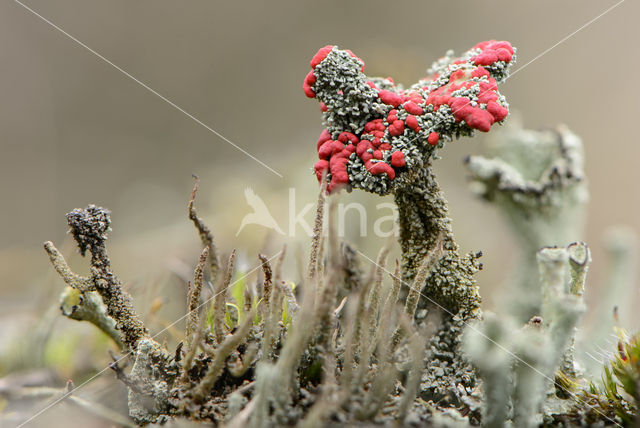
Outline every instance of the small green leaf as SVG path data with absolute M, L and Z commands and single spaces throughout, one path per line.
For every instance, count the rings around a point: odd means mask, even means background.
M 245 303 L 244 296 L 244 292 L 246 284 L 246 274 L 239 274 L 239 278 L 234 282 L 231 288 L 231 296 L 235 302 L 237 306 L 235 306 L 238 312 L 238 323 L 241 323 L 244 319 L 244 307 Z

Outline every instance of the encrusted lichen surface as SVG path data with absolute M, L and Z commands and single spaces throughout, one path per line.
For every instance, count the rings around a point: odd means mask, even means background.
M 360 188 L 379 194 L 388 194 L 398 187 L 404 186 L 414 170 L 427 166 L 434 152 L 446 142 L 463 135 L 470 135 L 476 130 L 488 132 L 493 124 L 502 122 L 508 114 L 508 106 L 504 97 L 498 91 L 497 84 L 507 79 L 509 66 L 513 63 L 515 49 L 507 42 L 490 41 L 480 43 L 457 59 L 452 52 L 432 65 L 427 77 L 406 89 L 394 83 L 391 78 L 372 78 L 364 75 L 364 62 L 350 51 L 331 46 L 321 48 L 311 61 L 311 70 L 305 79 L 303 86 L 305 94 L 320 101 L 326 128 L 322 133 L 317 144 L 319 159 L 314 168 L 319 179 L 326 172 L 329 191 L 342 186 Z
M 67 214 L 67 219 L 71 233 L 76 241 L 82 256 L 89 250 L 91 257 L 91 282 L 96 291 L 100 294 L 106 306 L 108 315 L 116 321 L 116 328 L 122 332 L 124 342 L 129 350 L 135 350 L 139 340 L 148 336 L 148 330 L 135 313 L 130 295 L 123 290 L 121 282 L 113 272 L 106 251 L 106 234 L 110 227 L 110 211 L 90 204 L 86 209 L 76 209 Z
M 473 276 L 481 267 L 478 258 L 481 254 L 460 255 L 458 246 L 454 240 L 446 202 L 430 169 L 421 169 L 418 184 L 397 191 L 394 196 L 399 209 L 400 241 L 403 257 L 403 279 L 406 284 L 411 284 L 419 267 L 417 264 L 438 246 L 442 247 L 442 254 L 434 265 L 421 288 L 422 296 L 419 302 L 419 309 L 426 309 L 428 314 L 438 314 L 438 317 L 430 317 L 430 322 L 442 322 L 437 332 L 429 341 L 429 348 L 425 356 L 427 364 L 427 372 L 423 378 L 423 397 L 444 403 L 458 404 L 459 392 L 453 385 L 459 384 L 468 388 L 475 386 L 475 377 L 472 370 L 464 360 L 458 350 L 461 334 L 467 322 L 478 317 L 481 312 L 480 305 L 481 301 L 478 288 Z
M 508 106 L 504 97 L 498 91 L 497 85 L 508 77 L 509 67 L 513 63 L 515 50 L 508 42 L 489 41 L 478 44 L 457 59 L 451 52 L 433 64 L 426 77 L 405 90 L 390 78 L 369 78 L 364 73 L 364 62 L 350 51 L 327 46 L 319 50 L 310 63 L 312 69 L 304 81 L 303 88 L 306 96 L 320 100 L 325 127 L 317 143 L 319 160 L 314 166 L 318 180 L 326 176 L 328 192 L 356 188 L 382 195 L 393 193 L 399 212 L 400 240 L 403 262 L 402 277 L 406 287 L 412 284 L 424 259 L 437 253 L 437 258 L 425 276 L 424 283 L 414 284 L 421 294 L 416 321 L 422 324 L 440 324 L 425 353 L 427 368 L 422 385 L 422 397 L 447 405 L 458 405 L 465 389 L 475 386 L 474 373 L 459 352 L 460 336 L 465 323 L 480 316 L 480 296 L 473 276 L 482 266 L 477 260 L 481 253 L 461 255 L 454 239 L 446 201 L 431 169 L 436 153 L 445 143 L 461 136 L 472 135 L 475 130 L 486 132 L 496 123 L 500 123 L 508 116 Z
M 638 341 L 621 340 L 618 359 L 605 372 L 605 391 L 592 386 L 578 395 L 572 349 L 576 324 L 584 310 L 582 294 L 590 256 L 587 246 L 577 242 L 566 248 L 545 248 L 538 253 L 545 320 L 535 316 L 523 329 L 517 330 L 507 321 L 489 315 L 483 323 L 467 323 L 479 315 L 477 289 L 469 279 L 478 266 L 475 255 L 461 257 L 451 234 L 445 206 L 423 218 L 422 201 L 432 207 L 443 203 L 428 169 L 423 169 L 423 187 L 431 190 L 427 199 L 422 192 L 403 196 L 413 199 L 414 212 L 417 228 L 406 232 L 431 236 L 428 241 L 405 242 L 407 250 L 429 248 L 419 264 L 405 268 L 405 277 L 414 280 L 406 296 L 401 296 L 402 273 L 398 260 L 390 288 L 382 285 L 389 248 L 382 247 L 370 278 L 363 277 L 346 247 L 340 248 L 330 220 L 326 250 L 322 238 L 322 208 L 317 219 L 307 281 L 296 288 L 297 298 L 291 287 L 280 279 L 284 251 L 270 258 L 260 255 L 262 288 L 238 287 L 232 282 L 233 254 L 213 290 L 235 289 L 208 307 L 210 317 L 198 317 L 204 275 L 213 239 L 206 240 L 188 288 L 185 337 L 172 353 L 146 333 L 137 338 L 134 349 L 127 350 L 127 330 L 113 328 L 139 320 L 131 304 L 126 311 L 107 312 L 108 305 L 130 300 L 114 274 L 100 277 L 109 279 L 111 294 L 100 294 L 91 278 L 74 274 L 51 242 L 44 245 L 55 268 L 67 285 L 63 294 L 63 315 L 93 323 L 112 336 L 125 353 L 110 365 L 117 377 L 128 387 L 129 414 L 136 424 L 164 423 L 176 419 L 189 419 L 234 427 L 394 425 L 399 426 L 448 426 L 466 424 L 533 426 L 562 423 L 630 422 L 636 413 L 637 391 L 629 381 L 637 381 Z M 104 244 L 109 221 L 108 211 L 92 206 L 73 211 L 79 248 L 96 249 L 91 271 L 99 271 L 110 265 Z M 477 382 L 473 371 L 461 354 L 462 328 L 467 327 L 463 348 L 484 382 Z M 635 402 L 620 395 L 622 386 Z M 343 296 L 338 299 L 337 290 L 348 285 Z M 235 310 L 218 312 L 219 305 Z M 431 227 L 439 231 L 433 239 Z M 269 263 L 277 257 L 275 269 Z M 324 188 L 319 199 L 324 204 Z M 417 302 L 421 291 L 425 299 Z

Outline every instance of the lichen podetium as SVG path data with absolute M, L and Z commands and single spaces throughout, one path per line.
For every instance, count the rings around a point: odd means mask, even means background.
M 303 89 L 306 95 L 320 102 L 325 127 L 317 143 L 319 159 L 314 167 L 318 180 L 327 179 L 327 192 L 358 188 L 381 195 L 393 194 L 399 210 L 400 240 L 403 256 L 403 279 L 405 286 L 412 284 L 424 259 L 437 253 L 439 257 L 432 266 L 424 284 L 417 284 L 423 297 L 417 306 L 427 309 L 429 314 L 438 314 L 440 321 L 438 329 L 431 339 L 425 358 L 428 363 L 428 376 L 423 379 L 422 398 L 454 403 L 460 398 L 457 386 L 472 387 L 475 383 L 474 373 L 459 352 L 460 334 L 466 322 L 480 316 L 480 296 L 473 275 L 482 267 L 478 260 L 480 253 L 461 255 L 453 234 L 446 201 L 431 168 L 436 153 L 448 142 L 460 137 L 472 135 L 476 129 L 487 133 L 495 123 L 502 123 L 508 115 L 508 105 L 497 89 L 497 84 L 505 80 L 514 61 L 515 49 L 506 41 L 487 41 L 478 44 L 457 59 L 451 51 L 433 64 L 426 77 L 405 90 L 390 78 L 370 78 L 364 74 L 364 62 L 350 51 L 331 46 L 321 48 L 311 61 L 311 70 L 304 80 Z M 426 322 L 423 311 L 417 311 L 416 322 Z

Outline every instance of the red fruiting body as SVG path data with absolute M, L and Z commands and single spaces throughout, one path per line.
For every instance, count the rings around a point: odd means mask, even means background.
M 312 88 L 313 85 L 316 81 L 316 77 L 312 69 L 307 75 L 304 80 L 303 85 L 303 90 L 306 96 L 310 98 L 315 98 L 315 93 Z
M 463 120 L 470 127 L 487 133 L 493 123 L 504 119 L 508 113 L 507 109 L 496 103 L 498 99 L 497 84 L 494 78 L 488 76 L 487 81 L 475 82 L 469 79 L 473 77 L 487 76 L 488 72 L 482 66 L 470 73 L 462 69 L 456 70 L 451 74 L 449 83 L 431 92 L 425 102 L 434 106 L 434 112 L 442 105 L 446 104 L 451 107 L 455 120 L 459 122 Z M 450 95 L 454 92 L 461 89 L 469 89 L 477 84 L 479 87 L 478 104 L 487 104 L 486 109 L 481 109 L 479 105 L 473 106 L 470 99 L 466 97 L 455 97 Z M 490 112 L 488 105 L 489 103 L 493 103 Z
M 383 123 L 382 124 L 382 119 L 375 119 L 365 124 L 364 129 L 364 133 L 370 133 L 374 131 L 383 131 L 386 129 Z
M 392 153 L 391 161 L 391 165 L 394 167 L 399 168 L 405 166 L 404 153 L 400 151 L 395 151 L 397 152 Z
M 408 115 L 406 119 L 405 120 L 407 126 L 416 132 L 418 132 L 420 129 L 418 122 L 416 117 L 412 115 Z
M 488 66 L 498 61 L 511 62 L 514 51 L 510 43 L 502 41 L 487 41 L 478 44 L 474 47 L 481 49 L 481 53 L 474 57 L 474 64 L 481 66 Z
M 320 159 L 325 159 L 323 160 L 329 159 L 332 153 L 332 146 L 331 141 L 324 143 L 318 150 L 318 155 Z
M 354 134 L 349 132 L 343 132 L 339 135 L 338 140 L 344 143 L 346 143 L 349 141 L 354 144 L 358 142 L 359 141 L 358 137 Z
M 394 107 L 397 107 L 404 102 L 404 97 L 396 93 L 392 92 L 388 90 L 379 90 L 378 95 L 381 101 L 386 104 L 390 105 Z
M 463 97 L 454 97 L 451 102 L 450 105 L 453 111 L 454 118 L 458 121 L 464 120 L 467 125 L 472 128 L 477 129 L 483 132 L 488 132 L 491 126 L 495 121 L 494 117 L 488 112 L 479 108 L 471 106 L 469 98 Z
M 358 157 L 363 158 L 364 153 L 370 148 L 372 147 L 372 145 L 370 141 L 366 140 L 362 140 L 357 144 L 356 149 L 356 153 Z
M 374 175 L 378 175 L 381 174 L 386 173 L 389 178 L 393 180 L 395 177 L 395 170 L 388 164 L 384 162 L 378 162 L 374 163 L 368 162 L 368 166 L 366 162 L 365 166 L 370 173 Z
M 478 77 L 490 76 L 490 73 L 483 67 L 479 67 L 475 69 L 471 74 L 472 77 Z
M 420 115 L 424 114 L 424 110 L 415 103 L 411 101 L 406 103 L 405 103 L 403 107 L 409 113 L 413 115 Z M 411 94 L 416 94 L 416 95 L 420 96 L 419 94 L 413 93 Z M 423 101 L 421 97 L 420 101 Z
M 404 122 L 400 120 L 395 120 L 389 125 L 388 130 L 390 135 L 393 136 L 398 136 L 403 134 L 404 130 Z
M 335 187 L 349 183 L 349 179 L 346 167 L 346 165 L 348 162 L 348 158 L 340 157 L 332 157 L 329 163 L 329 170 L 331 174 L 331 182 L 328 187 L 329 192 Z
M 329 53 L 333 50 L 334 46 L 332 45 L 328 45 L 324 47 L 318 50 L 318 51 L 314 56 L 310 62 L 311 69 L 315 69 L 317 65 L 325 59 Z
M 451 109 L 442 114 L 453 116 L 455 122 L 464 122 L 468 127 L 484 132 L 489 131 L 492 125 L 505 119 L 509 111 L 501 102 L 496 80 L 503 72 L 501 67 L 493 67 L 496 62 L 510 63 L 513 58 L 514 50 L 510 43 L 492 40 L 477 44 L 473 55 L 454 60 L 451 64 L 460 64 L 452 71 L 440 71 L 429 77 L 429 81 L 420 84 L 407 91 L 396 89 L 391 78 L 387 78 L 378 86 L 372 81 L 366 81 L 366 85 L 377 93 L 379 102 L 386 106 L 371 108 L 373 118 L 366 122 L 359 133 L 343 132 L 330 121 L 332 133 L 325 129 L 318 140 L 317 145 L 319 161 L 313 166 L 319 181 L 326 171 L 330 175 L 329 192 L 348 183 L 350 179 L 347 168 L 353 154 L 359 158 L 368 172 L 373 175 L 385 175 L 392 181 L 398 172 L 397 168 L 407 167 L 406 155 L 394 145 L 394 141 L 407 133 L 403 141 L 410 144 L 424 137 L 420 123 L 429 128 L 426 143 L 434 147 L 440 142 L 440 132 L 448 136 L 450 132 L 438 128 L 438 123 L 433 123 L 433 116 L 423 117 L 429 113 L 436 112 L 445 104 Z M 315 69 L 333 50 L 335 46 L 329 45 L 319 50 L 310 62 L 312 70 L 304 79 L 303 90 L 309 98 L 317 97 L 313 87 L 325 69 Z M 327 115 L 335 114 L 333 103 L 331 112 L 324 102 L 323 92 L 319 92 L 321 110 Z M 343 88 L 339 85 L 330 87 L 333 94 L 344 96 Z M 347 54 L 364 64 L 362 60 L 346 49 Z M 446 73 L 450 73 L 444 83 L 438 80 Z
M 360 141 L 356 135 L 350 132 L 344 132 L 340 133 L 337 139 L 333 140 L 329 131 L 325 129 L 322 132 L 317 144 L 318 150 L 318 155 L 320 159 L 314 166 L 316 175 L 320 180 L 324 171 L 328 171 L 331 175 L 331 181 L 327 189 L 331 191 L 338 186 L 347 184 L 349 180 L 346 166 L 349 160 L 350 155 L 360 149 L 366 150 L 370 144 L 367 140 Z
M 327 170 L 329 166 L 329 162 L 325 160 L 318 160 L 314 165 L 314 169 L 317 177 L 319 181 L 322 179 L 322 176 L 325 170 Z
M 331 135 L 327 129 L 323 130 L 317 142 L 317 149 L 321 149 L 320 148 L 324 142 L 331 139 Z
M 405 98 L 411 101 L 416 104 L 420 104 L 424 102 L 424 99 L 420 93 L 413 91 L 406 94 Z M 415 113 L 413 114 L 418 114 L 420 115 L 424 113 L 422 112 L 420 113 Z M 406 105 L 405 108 L 406 110 Z
M 500 105 L 494 101 L 489 101 L 486 108 L 489 113 L 493 116 L 496 122 L 502 121 L 508 114 L 508 109 Z

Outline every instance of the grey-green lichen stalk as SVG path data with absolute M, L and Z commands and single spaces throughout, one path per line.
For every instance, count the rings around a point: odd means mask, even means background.
M 471 324 L 465 331 L 463 349 L 477 370 L 482 380 L 483 398 L 483 425 L 493 427 L 505 426 L 510 421 L 517 427 L 534 427 L 543 422 L 552 422 L 563 414 L 580 399 L 573 390 L 581 379 L 573 354 L 576 327 L 586 309 L 583 294 L 587 270 L 591 260 L 589 249 L 584 243 L 574 243 L 566 247 L 544 247 L 537 252 L 537 263 L 540 273 L 540 286 L 543 295 L 542 316 L 534 316 L 523 328 L 517 329 L 514 320 L 508 316 L 499 317 L 491 313 L 485 314 L 484 320 Z
M 585 208 L 588 197 L 587 183 L 584 172 L 584 154 L 581 139 L 563 125 L 554 129 L 538 130 L 523 129 L 520 121 L 514 120 L 486 140 L 486 156 L 472 156 L 467 159 L 466 165 L 472 176 L 472 189 L 482 198 L 495 204 L 503 214 L 512 228 L 521 249 L 521 261 L 516 266 L 511 283 L 516 285 L 507 294 L 514 297 L 508 304 L 523 322 L 540 311 L 541 298 L 535 255 L 541 247 L 553 245 L 565 245 L 582 239 L 585 220 Z
M 97 310 L 94 316 L 95 320 L 88 319 L 105 331 L 128 350 L 135 351 L 140 340 L 150 337 L 148 331 L 135 312 L 132 305 L 131 296 L 122 289 L 122 284 L 112 270 L 109 258 L 106 251 L 107 232 L 110 227 L 110 211 L 90 204 L 86 209 L 76 209 L 67 214 L 67 219 L 71 233 L 78 245 L 80 253 L 84 256 L 88 249 L 91 257 L 90 277 L 84 278 L 72 272 L 66 264 L 64 259 L 50 242 L 45 243 L 45 249 L 48 253 L 52 262 L 69 287 L 76 291 L 67 290 L 67 296 L 63 296 L 62 309 L 71 317 L 78 312 L 78 308 L 66 308 L 75 295 L 81 306 L 92 305 Z M 96 301 L 94 292 L 100 295 L 103 304 Z M 114 328 L 120 332 L 120 337 L 116 337 L 112 331 Z
M 452 230 L 446 201 L 431 168 L 437 152 L 445 143 L 463 135 L 471 135 L 476 129 L 487 133 L 493 124 L 503 122 L 508 113 L 506 99 L 497 91 L 497 85 L 508 77 L 509 67 L 513 64 L 515 49 L 507 42 L 488 41 L 480 43 L 457 59 L 451 52 L 433 64 L 428 76 L 405 90 L 388 78 L 369 78 L 364 73 L 364 62 L 350 51 L 331 46 L 320 49 L 311 62 L 311 71 L 305 79 L 303 87 L 306 96 L 320 100 L 326 127 L 317 143 L 319 160 L 314 167 L 318 180 L 326 177 L 329 192 L 344 188 L 359 188 L 377 194 L 393 194 L 399 211 L 400 241 L 403 257 L 402 276 L 405 286 L 412 284 L 424 259 L 437 253 L 437 260 L 431 264 L 424 283 L 416 284 L 422 297 L 417 307 L 428 310 L 430 321 L 439 318 L 440 327 L 430 341 L 426 356 L 428 375 L 423 378 L 422 397 L 443 403 L 456 403 L 460 397 L 458 386 L 469 387 L 475 385 L 473 372 L 458 351 L 460 336 L 465 323 L 480 316 L 480 298 L 473 274 L 481 268 L 478 258 L 481 254 L 460 255 Z M 426 323 L 425 310 L 416 311 L 419 323 Z

